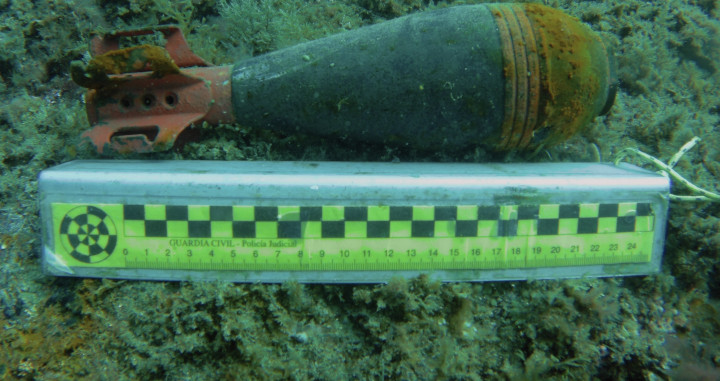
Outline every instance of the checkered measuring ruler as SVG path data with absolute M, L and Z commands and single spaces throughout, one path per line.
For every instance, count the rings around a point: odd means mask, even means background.
M 336 174 L 325 180 L 348 184 L 327 190 L 326 197 L 313 197 L 318 179 L 311 170 L 301 185 L 283 185 L 289 181 L 300 181 L 285 174 L 267 178 L 250 175 L 236 179 L 246 193 L 238 193 L 234 184 L 225 184 L 225 177 L 211 179 L 221 184 L 198 184 L 189 173 L 187 185 L 169 188 L 162 182 L 162 175 L 149 176 L 147 182 L 157 180 L 161 186 L 146 185 L 157 197 L 138 191 L 138 186 L 128 185 L 129 196 L 113 187 L 111 196 L 68 197 L 66 192 L 48 193 L 42 206 L 46 241 L 45 262 L 50 272 L 71 275 L 150 279 L 224 279 L 238 281 L 280 281 L 294 278 L 303 281 L 383 281 L 395 274 L 410 276 L 425 272 L 446 280 L 478 280 L 619 275 L 649 272 L 659 267 L 667 208 L 662 192 L 642 190 L 615 193 L 599 192 L 563 192 L 557 185 L 519 194 L 516 188 L 493 188 L 492 177 L 481 183 L 464 174 L 450 175 L 446 185 L 435 180 L 427 188 L 405 189 L 419 175 L 395 176 L 375 175 L 364 185 L 363 178 Z M 667 181 L 656 176 L 642 172 L 641 180 Z M 438 200 L 437 194 L 460 199 L 453 203 Z M 527 180 L 549 182 L 546 177 L 532 177 Z M 464 188 L 453 189 L 453 181 L 462 182 Z M 458 168 L 451 165 L 438 167 L 446 171 Z M 394 192 L 412 197 L 393 197 Z M 294 197 L 304 202 L 286 202 Z M 255 183 L 270 182 L 266 187 Z M 157 202 L 165 198 L 173 202 Z
M 408 206 L 257 206 L 78 204 L 55 203 L 53 207 L 57 240 L 55 251 L 69 261 L 78 261 L 80 266 L 175 269 L 260 270 L 339 270 L 358 267 L 365 270 L 514 268 L 639 262 L 648 261 L 652 252 L 654 223 L 651 205 L 647 203 L 506 205 Z

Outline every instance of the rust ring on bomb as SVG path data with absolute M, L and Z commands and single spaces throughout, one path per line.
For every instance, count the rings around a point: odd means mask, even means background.
M 541 81 L 540 66 L 535 35 L 529 19 L 524 11 L 517 5 L 513 5 L 512 7 L 522 30 L 521 35 L 524 40 L 524 46 L 521 47 L 527 59 L 527 76 L 528 80 L 527 95 L 527 111 L 524 130 L 518 148 L 525 148 L 530 145 L 538 120 Z
M 515 148 L 525 148 L 530 144 L 538 117 L 540 90 L 540 65 L 537 53 L 536 40 L 530 22 L 521 6 L 489 5 L 496 19 L 504 58 L 503 71 L 506 82 L 505 91 L 504 118 L 498 148 L 505 150 Z
M 506 85 L 505 86 L 504 117 L 500 132 L 500 140 L 497 147 L 500 151 L 508 147 L 512 132 L 513 123 L 513 119 L 515 115 L 515 92 L 517 91 L 516 80 L 516 71 L 514 67 L 514 63 L 512 51 L 511 39 L 510 31 L 508 29 L 508 25 L 504 22 L 504 18 L 499 6 L 492 5 L 488 5 L 495 17 L 501 41 L 502 55 L 505 61 L 503 63 L 503 74 L 505 78 Z

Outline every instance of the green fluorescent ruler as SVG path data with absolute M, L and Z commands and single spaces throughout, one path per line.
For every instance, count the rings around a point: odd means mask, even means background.
M 291 279 L 307 282 L 383 282 L 395 275 L 412 276 L 423 273 L 445 281 L 468 281 L 646 274 L 658 270 L 662 253 L 669 184 L 665 178 L 632 166 L 616 167 L 604 164 L 555 164 L 521 165 L 333 163 L 268 163 L 77 161 L 45 171 L 40 177 L 44 228 L 44 264 L 47 272 L 57 275 L 174 280 L 188 279 L 279 282 Z

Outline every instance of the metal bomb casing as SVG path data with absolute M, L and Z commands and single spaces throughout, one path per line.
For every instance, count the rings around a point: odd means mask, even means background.
M 474 146 L 496 151 L 519 149 L 537 149 L 567 139 L 611 107 L 615 94 L 615 71 L 612 56 L 598 35 L 580 21 L 557 10 L 537 4 L 488 4 L 452 7 L 415 14 L 300 44 L 236 63 L 230 67 L 190 67 L 206 65 L 201 59 L 187 60 L 181 55 L 190 52 L 185 42 L 166 47 L 170 58 L 161 58 L 147 48 L 134 51 L 135 57 L 119 66 L 91 62 L 84 72 L 73 72 L 75 81 L 91 88 L 87 113 L 95 128 L 85 134 L 101 152 L 106 148 L 118 151 L 148 151 L 171 148 L 182 131 L 193 122 L 235 122 L 246 126 L 395 145 L 405 145 L 421 149 L 450 149 Z M 127 52 L 106 49 L 94 60 L 108 56 L 127 57 Z M 178 61 L 177 70 L 168 70 L 167 59 Z
M 389 143 L 402 143 L 421 148 L 432 148 L 445 145 L 456 147 L 483 145 L 498 149 L 527 148 L 563 140 L 578 131 L 612 103 L 612 69 L 605 45 L 591 30 L 577 20 L 554 9 L 533 4 L 493 4 L 453 7 L 404 17 L 280 50 L 236 64 L 232 75 L 233 107 L 238 123 L 288 131 L 298 130 L 310 133 Z

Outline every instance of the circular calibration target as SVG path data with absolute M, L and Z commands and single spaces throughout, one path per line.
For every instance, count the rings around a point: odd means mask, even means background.
M 115 225 L 110 217 L 102 210 L 93 206 L 81 206 L 72 209 L 66 213 L 60 225 L 60 239 L 63 245 L 73 258 L 85 263 L 98 263 L 108 258 L 113 252 L 117 244 L 117 233 Z

